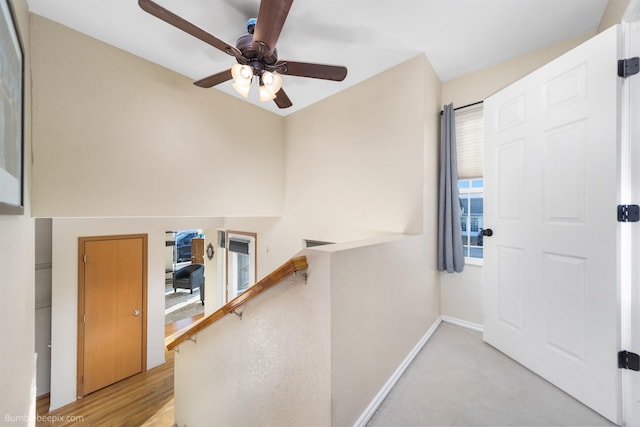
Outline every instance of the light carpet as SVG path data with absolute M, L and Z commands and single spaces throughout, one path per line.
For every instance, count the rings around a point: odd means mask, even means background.
M 534 373 L 482 341 L 482 333 L 446 323 L 442 323 L 396 384 L 367 425 L 371 427 L 414 426 L 521 426 L 537 427 L 544 426 L 611 426 L 615 425 Z

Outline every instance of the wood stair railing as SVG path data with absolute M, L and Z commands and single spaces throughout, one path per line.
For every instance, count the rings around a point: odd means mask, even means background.
M 224 305 L 213 313 L 190 325 L 186 328 L 177 332 L 166 340 L 170 343 L 165 347 L 169 350 L 173 349 L 196 334 L 226 315 L 232 312 L 240 306 L 268 289 L 281 282 L 290 275 L 298 271 L 307 269 L 308 267 L 306 256 L 300 256 L 291 259 L 268 275 L 256 283 L 244 292 Z

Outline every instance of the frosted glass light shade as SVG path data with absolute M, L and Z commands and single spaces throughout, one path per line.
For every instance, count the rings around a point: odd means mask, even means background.
M 234 64 L 231 69 L 232 76 L 234 80 L 232 87 L 239 93 L 244 97 L 247 98 L 250 90 L 253 76 L 253 71 L 252 67 L 245 65 L 238 64 Z
M 250 83 L 249 85 L 242 85 L 237 82 L 233 82 L 232 86 L 237 92 L 243 96 L 243 97 L 248 98 L 249 92 L 251 87 Z
M 275 94 L 270 92 L 265 85 L 261 85 L 259 88 L 260 101 L 262 102 L 269 101 L 275 99 Z
M 233 80 L 234 78 L 235 82 L 241 85 L 249 86 L 251 82 L 253 75 L 253 70 L 249 65 L 234 64 L 231 69 Z
M 265 71 L 262 75 L 262 82 L 267 91 L 273 95 L 274 95 L 281 89 L 282 85 L 282 79 L 280 75 L 276 73 L 268 72 L 270 71 Z

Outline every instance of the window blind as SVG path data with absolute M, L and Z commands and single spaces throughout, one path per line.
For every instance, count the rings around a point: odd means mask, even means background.
M 462 179 L 483 178 L 484 141 L 484 130 L 483 107 L 482 103 L 468 107 L 459 109 L 455 111 L 456 142 L 458 178 Z
M 229 241 L 229 251 L 248 255 L 249 253 L 249 242 L 247 241 L 242 240 L 238 240 L 230 238 Z

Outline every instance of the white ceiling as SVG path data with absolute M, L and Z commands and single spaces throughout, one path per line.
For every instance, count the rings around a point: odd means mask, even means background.
M 259 103 L 254 89 L 248 101 L 279 114 L 286 115 L 369 78 L 421 53 L 425 53 L 441 80 L 446 81 L 571 37 L 597 29 L 608 0 L 295 0 L 277 44 L 280 59 L 348 66 L 348 75 L 344 82 L 332 82 L 284 75 L 284 87 L 294 106 L 280 111 L 273 102 Z M 142 11 L 135 0 L 28 0 L 30 11 L 196 80 L 227 69 L 235 62 L 234 58 Z M 231 45 L 235 45 L 236 38 L 244 32 L 247 18 L 257 15 L 260 0 L 155 0 L 159 4 Z M 221 90 L 239 98 L 228 81 L 209 90 Z

